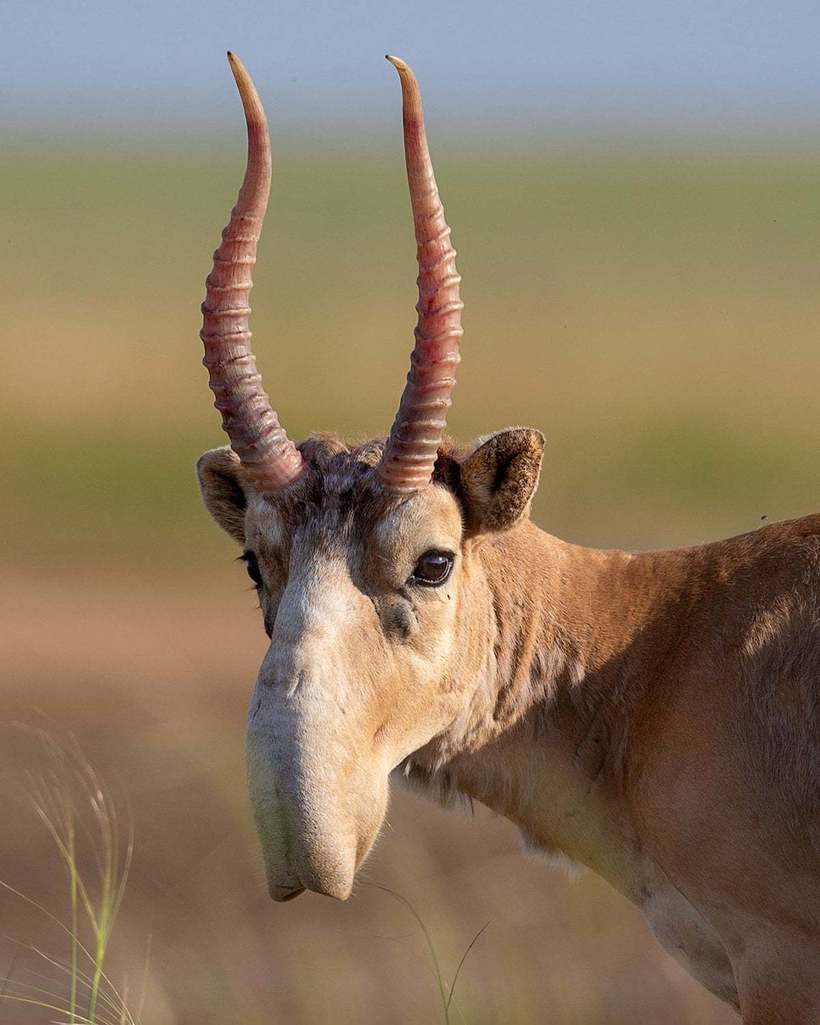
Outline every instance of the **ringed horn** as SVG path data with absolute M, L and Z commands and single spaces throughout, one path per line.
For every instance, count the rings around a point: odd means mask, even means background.
M 304 460 L 281 426 L 262 385 L 251 346 L 249 295 L 252 287 L 251 271 L 256 259 L 257 246 L 269 197 L 271 177 L 271 149 L 265 113 L 251 78 L 239 59 L 229 52 L 227 56 L 239 91 L 247 123 L 248 151 L 244 180 L 228 224 L 223 231 L 221 244 L 214 254 L 213 268 L 206 281 L 206 298 L 202 305 L 203 327 L 200 334 L 205 350 L 204 364 L 208 370 L 216 408 L 222 413 L 224 430 L 256 488 L 263 493 L 279 490 L 299 478 L 305 470 Z
M 452 246 L 429 155 L 418 83 L 410 67 L 397 57 L 386 55 L 398 71 L 402 91 L 405 158 L 417 246 L 419 300 L 417 305 L 418 317 L 410 370 L 397 414 L 377 472 L 389 491 L 409 493 L 425 487 L 430 481 L 446 425 L 446 416 L 455 382 L 455 371 L 460 360 L 459 342 L 462 335 L 461 314 L 463 307 L 459 291 L 460 278 L 455 267 L 456 252 Z

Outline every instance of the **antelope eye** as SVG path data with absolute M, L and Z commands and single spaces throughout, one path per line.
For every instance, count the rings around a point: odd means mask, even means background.
M 448 578 L 452 569 L 454 558 L 453 553 L 435 550 L 430 550 L 422 555 L 418 561 L 411 577 L 411 582 L 429 586 L 437 586 L 443 584 Z
M 248 575 L 254 584 L 256 588 L 261 588 L 263 584 L 262 576 L 260 572 L 256 555 L 250 551 L 245 551 L 241 557 L 245 565 Z

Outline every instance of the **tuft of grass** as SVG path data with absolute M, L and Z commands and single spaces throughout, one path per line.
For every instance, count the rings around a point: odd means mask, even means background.
M 0 888 L 38 911 L 67 937 L 68 955 L 61 958 L 31 944 L 16 943 L 14 958 L 5 978 L 0 981 L 0 999 L 40 1008 L 61 1015 L 54 1025 L 140 1025 L 148 964 L 147 954 L 142 990 L 136 1013 L 129 1008 L 127 981 L 121 993 L 106 971 L 106 960 L 132 862 L 134 841 L 132 824 L 122 825 L 113 798 L 72 736 L 63 745 L 41 729 L 31 730 L 44 756 L 44 768 L 26 773 L 26 792 L 31 808 L 53 841 L 68 883 L 68 921 L 9 883 L 0 879 Z M 27 952 L 51 971 L 44 973 L 19 962 L 21 953 Z

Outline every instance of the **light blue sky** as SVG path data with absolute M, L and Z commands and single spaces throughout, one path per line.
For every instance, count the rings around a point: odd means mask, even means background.
M 0 65 L 0 115 L 7 137 L 50 137 L 133 131 L 168 136 L 187 124 L 209 129 L 236 115 L 223 51 L 234 48 L 253 72 L 279 131 L 298 130 L 312 140 L 354 128 L 378 139 L 395 121 L 396 89 L 392 70 L 381 57 L 388 50 L 406 57 L 421 77 L 430 115 L 469 134 L 491 131 L 547 141 L 557 135 L 718 133 L 734 137 L 820 138 L 820 4 L 815 0 L 545 0 L 404 2 L 280 0 L 128 0 L 1 0 L 3 55 Z

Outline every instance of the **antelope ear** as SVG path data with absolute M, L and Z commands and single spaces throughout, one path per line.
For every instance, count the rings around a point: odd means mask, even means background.
M 206 508 L 217 524 L 242 546 L 245 540 L 245 512 L 247 505 L 247 495 L 242 478 L 243 474 L 239 458 L 231 448 L 226 446 L 205 452 L 197 461 L 196 471 L 202 498 Z
M 527 428 L 510 428 L 492 435 L 481 443 L 460 463 L 460 489 L 465 510 L 467 530 L 469 534 L 507 530 L 528 515 L 531 502 L 538 485 L 545 439 L 540 431 Z

